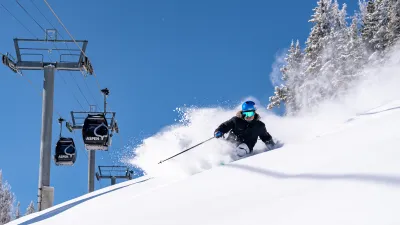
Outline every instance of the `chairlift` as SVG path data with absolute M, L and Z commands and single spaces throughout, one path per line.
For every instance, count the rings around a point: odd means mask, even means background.
M 59 139 L 56 145 L 55 149 L 54 160 L 56 165 L 59 166 L 65 165 L 69 166 L 74 165 L 75 162 L 77 157 L 77 153 L 75 145 L 73 138 L 66 137 L 62 137 L 61 135 L 62 129 L 62 123 L 65 119 L 59 118 L 60 127 L 60 132 Z
M 83 141 L 87 150 L 103 150 L 107 151 L 110 144 L 111 139 L 107 120 L 104 114 L 88 114 L 85 120 L 83 125 L 82 130 Z

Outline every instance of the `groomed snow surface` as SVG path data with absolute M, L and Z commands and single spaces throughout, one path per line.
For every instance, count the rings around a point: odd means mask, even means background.
M 271 151 L 261 153 L 232 163 L 230 146 L 220 140 L 212 140 L 163 164 L 157 164 L 163 159 L 212 136 L 215 127 L 235 114 L 237 108 L 231 109 L 213 108 L 201 109 L 191 108 L 185 112 L 185 125 L 179 124 L 166 128 L 156 135 L 147 139 L 134 150 L 137 155 L 130 162 L 146 170 L 146 176 L 99 190 L 37 213 L 26 216 L 9 224 L 47 224 L 51 225 L 92 224 L 136 224 L 140 225 L 155 224 L 192 225 L 217 224 L 271 224 L 275 225 L 302 224 L 333 225 L 354 224 L 400 224 L 400 131 L 400 94 L 398 87 L 400 83 L 399 68 L 395 63 L 387 66 L 364 71 L 369 75 L 367 80 L 340 102 L 324 104 L 317 112 L 293 118 L 280 118 L 260 108 L 259 112 L 272 135 L 285 143 L 284 147 Z M 258 143 L 257 152 L 262 148 L 262 143 Z

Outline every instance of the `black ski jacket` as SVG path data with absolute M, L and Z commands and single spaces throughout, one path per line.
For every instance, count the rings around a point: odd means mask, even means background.
M 214 132 L 220 131 L 225 134 L 230 131 L 232 133 L 237 137 L 237 141 L 241 143 L 246 143 L 249 148 L 252 151 L 257 141 L 258 137 L 264 142 L 272 140 L 272 136 L 267 132 L 265 124 L 259 120 L 260 118 L 259 114 L 256 113 L 254 119 L 250 122 L 246 121 L 243 117 L 240 110 L 236 116 L 232 117 L 231 119 L 221 124 Z

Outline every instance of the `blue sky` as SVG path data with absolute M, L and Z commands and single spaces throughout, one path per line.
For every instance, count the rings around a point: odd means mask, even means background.
M 299 39 L 303 47 L 311 27 L 309 21 L 317 0 L 287 1 L 210 1 L 155 1 L 83 1 L 73 0 L 67 1 L 48 1 L 75 39 L 85 39 L 89 41 L 87 53 L 94 67 L 101 88 L 107 87 L 111 91 L 108 101 L 109 110 L 116 111 L 121 134 L 115 135 L 109 152 L 97 152 L 97 166 L 118 163 L 118 156 L 127 152 L 123 147 L 155 133 L 165 126 L 172 124 L 178 115 L 172 110 L 183 105 L 209 106 L 238 104 L 244 97 L 253 96 L 260 100 L 264 107 L 268 104 L 268 99 L 274 92 L 269 78 L 276 55 L 289 46 L 292 39 Z M 0 113 L 3 126 L 0 153 L 0 168 L 24 210 L 31 200 L 37 201 L 42 100 L 40 93 L 43 81 L 43 71 L 24 71 L 25 77 L 14 74 L 4 66 L 0 66 L 2 106 Z M 93 76 L 84 77 L 78 72 L 56 72 L 53 135 L 53 147 L 57 140 L 59 129 L 57 112 L 70 121 L 69 111 L 89 108 L 89 104 L 101 104 L 102 96 Z M 87 159 L 82 143 L 80 131 L 76 131 L 75 138 L 79 148 L 77 163 L 72 167 L 51 167 L 51 184 L 55 189 L 55 204 L 87 193 Z M 32 38 L 31 34 L 2 8 L 0 8 L 0 31 L 0 53 L 14 53 L 13 37 Z M 14 0 L 2 0 L 2 4 L 36 36 L 44 37 L 43 31 L 18 5 Z M 52 27 L 29 0 L 18 0 L 44 29 Z M 69 37 L 42 0 L 33 0 L 36 5 L 65 38 Z M 357 8 L 356 3 L 347 2 L 349 15 Z M 110 185 L 108 180 L 96 182 L 96 189 Z M 72 135 L 63 128 L 65 136 Z

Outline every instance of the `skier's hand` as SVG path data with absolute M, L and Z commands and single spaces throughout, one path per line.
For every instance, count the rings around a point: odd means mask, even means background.
M 265 142 L 266 145 L 269 150 L 273 149 L 274 145 L 275 147 L 275 141 L 274 143 L 273 139 L 270 140 Z
M 266 145 L 270 145 L 274 146 L 275 144 L 273 140 L 273 139 L 270 140 L 265 142 Z
M 217 138 L 219 138 L 223 136 L 223 133 L 219 131 L 218 131 L 214 133 L 214 136 Z

